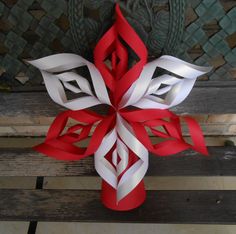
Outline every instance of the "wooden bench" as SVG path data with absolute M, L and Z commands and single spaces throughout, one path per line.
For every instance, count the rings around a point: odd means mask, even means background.
M 93 163 L 93 157 L 74 162 L 59 161 L 43 156 L 29 148 L 1 148 L 0 153 L 0 176 L 23 176 L 27 177 L 34 176 L 38 177 L 36 189 L 0 189 L 0 220 L 9 221 L 58 221 L 115 222 L 154 223 L 201 223 L 236 224 L 236 190 L 209 190 L 147 191 L 147 201 L 140 207 L 127 213 L 113 211 L 105 208 L 100 201 L 100 191 L 88 190 L 42 189 L 43 176 L 97 176 Z M 224 147 L 209 147 L 210 157 L 205 157 L 195 152 L 188 151 L 169 157 L 157 157 L 150 155 L 150 165 L 146 176 L 236 176 L 236 147 L 232 146 Z M 236 82 L 209 82 L 200 81 L 195 87 L 187 100 L 172 110 L 178 113 L 219 114 L 236 113 Z M 10 93 L 0 93 L 0 117 L 12 117 L 23 116 L 27 117 L 38 116 L 44 116 L 53 117 L 63 109 L 52 102 L 44 90 L 26 91 L 17 90 Z

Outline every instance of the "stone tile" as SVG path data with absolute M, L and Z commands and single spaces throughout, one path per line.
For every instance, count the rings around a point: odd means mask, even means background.
M 26 75 L 24 74 L 26 73 L 21 72 L 19 73 L 15 76 L 15 79 L 19 81 L 20 83 L 24 85 L 29 79 L 30 78 Z
M 0 68 L 0 75 L 1 75 L 6 72 L 5 68 L 1 67 Z
M 38 20 L 39 20 L 47 13 L 43 10 L 39 10 L 41 9 L 37 10 L 31 10 L 29 11 L 33 16 L 34 17 Z
M 188 25 L 197 19 L 197 16 L 192 7 L 188 7 L 187 9 L 185 21 L 185 25 L 187 26 Z
M 215 69 L 225 64 L 225 61 L 222 55 L 218 56 L 214 58 L 210 61 L 210 65 L 214 67 Z
M 57 20 L 57 24 L 62 30 L 66 32 L 69 28 L 70 27 L 70 23 L 67 17 L 63 14 L 64 15 L 60 15 L 62 16 Z
M 27 222 L 0 222 L 0 233 L 3 234 L 26 234 L 28 229 L 29 223 Z
M 134 224 L 124 223 L 120 224 L 110 223 L 60 223 L 50 222 L 52 223 L 44 222 L 39 222 L 36 234 L 43 234 L 47 233 L 54 234 L 76 234 L 80 233 L 87 234 L 103 234 L 107 233 L 112 234 L 120 234 L 127 233 L 144 234 L 142 233 L 151 234 L 157 233 L 160 234 L 200 234 L 198 233 L 205 234 L 236 234 L 236 227 L 233 225 L 195 225 L 173 224 Z
M 235 70 L 234 68 L 230 70 L 229 73 L 232 77 L 234 79 L 236 79 L 236 68 Z

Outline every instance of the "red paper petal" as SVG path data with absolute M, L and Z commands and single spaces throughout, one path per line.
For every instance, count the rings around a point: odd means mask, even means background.
M 91 112 L 83 110 L 77 111 L 66 111 L 61 113 L 56 117 L 49 130 L 46 139 L 44 143 L 33 148 L 42 153 L 60 160 L 78 160 L 93 154 L 98 148 L 100 146 L 101 142 L 110 129 L 114 127 L 114 123 L 115 119 L 114 115 L 106 117 L 101 116 Z M 97 125 L 87 147 L 80 147 L 73 144 L 78 143 L 83 140 L 89 137 L 90 130 L 96 123 Z M 72 127 L 68 128 L 66 132 L 62 133 L 65 129 L 69 118 L 84 124 L 78 124 Z M 83 130 L 79 133 L 75 133 L 79 129 Z
M 147 50 L 145 45 L 133 29 L 126 20 L 122 14 L 120 10 L 119 5 L 116 5 L 116 20 L 114 24 L 104 35 L 99 41 L 96 46 L 94 50 L 94 61 L 96 66 L 99 70 L 102 75 L 105 82 L 107 86 L 111 90 L 112 94 L 113 104 L 117 105 L 123 95 L 128 89 L 138 78 L 143 68 L 147 61 Z M 123 40 L 136 54 L 138 58 L 138 62 L 129 69 L 127 65 L 128 63 L 128 54 L 126 49 L 120 40 Z M 105 60 L 109 57 L 107 56 L 112 56 L 112 70 L 105 64 Z M 117 59 L 121 60 L 116 64 Z
M 178 116 L 168 110 L 161 110 L 149 109 L 147 110 L 140 110 L 127 112 L 125 111 L 121 112 L 121 114 L 130 124 L 132 126 L 136 136 L 148 150 L 160 156 L 165 156 L 172 155 L 178 153 L 187 149 L 192 149 L 205 155 L 209 155 L 208 154 L 204 139 L 201 129 L 197 122 L 193 119 L 189 117 L 183 117 L 189 129 L 190 136 L 194 145 L 189 144 L 185 141 L 182 135 L 180 119 Z M 163 138 L 164 140 L 163 142 L 155 144 L 152 143 L 150 138 L 146 130 L 146 127 L 149 127 L 155 136 Z M 162 132 L 155 129 L 157 127 L 162 127 L 166 132 Z

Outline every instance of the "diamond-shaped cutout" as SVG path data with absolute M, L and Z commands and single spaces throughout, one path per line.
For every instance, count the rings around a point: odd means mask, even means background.
M 204 30 L 208 37 L 210 37 L 217 33 L 220 29 L 220 27 L 217 20 L 213 20 L 209 22 L 204 25 L 203 25 L 202 29 Z
M 185 28 L 186 27 L 196 20 L 198 17 L 196 13 L 195 12 L 192 7 L 188 7 L 186 11 Z
M 41 6 L 39 2 L 35 1 L 30 6 L 28 9 L 29 13 L 31 13 L 32 16 L 38 20 L 40 20 L 46 13 L 46 12 Z
M 228 44 L 230 48 L 232 48 L 236 47 L 236 32 L 234 32 L 234 33 L 230 35 L 227 37 L 226 36 L 226 41 Z
M 161 83 L 159 87 L 157 88 L 155 92 L 150 95 L 154 97 L 155 97 L 156 101 L 157 101 L 164 104 L 167 100 L 168 102 L 167 97 L 168 93 L 171 89 L 173 87 L 169 85 L 164 83 Z
M 196 45 L 192 48 L 189 50 L 188 49 L 188 53 L 193 60 L 195 60 L 200 57 L 204 54 L 204 51 L 201 45 L 199 44 Z

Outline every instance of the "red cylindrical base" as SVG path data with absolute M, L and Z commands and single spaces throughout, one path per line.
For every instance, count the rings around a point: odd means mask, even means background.
M 138 207 L 144 202 L 146 197 L 146 193 L 143 180 L 125 197 L 117 203 L 116 194 L 117 191 L 107 183 L 103 180 L 102 183 L 102 190 L 101 195 L 102 203 L 108 208 L 113 210 L 122 211 L 126 211 L 134 209 Z

